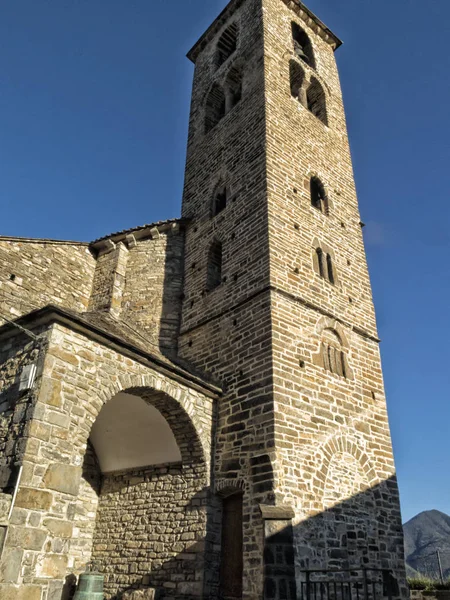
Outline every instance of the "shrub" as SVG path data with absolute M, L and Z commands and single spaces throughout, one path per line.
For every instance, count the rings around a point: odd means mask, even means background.
M 426 577 L 416 577 L 407 579 L 410 590 L 421 590 L 425 591 L 442 590 L 450 590 L 450 580 L 445 581 L 447 582 L 441 583 L 440 581 L 431 579 Z

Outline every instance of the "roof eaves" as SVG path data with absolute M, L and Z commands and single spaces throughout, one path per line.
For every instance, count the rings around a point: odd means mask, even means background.
M 195 64 L 197 57 L 203 49 L 215 35 L 230 15 L 242 4 L 244 0 L 231 0 L 222 11 L 205 32 L 194 45 L 187 54 L 187 58 Z M 299 11 L 300 16 L 307 17 L 306 21 L 310 21 L 309 25 L 316 25 L 318 33 L 322 32 L 322 37 L 331 44 L 334 50 L 341 46 L 342 42 L 318 17 L 299 0 L 281 0 L 290 8 Z
M 106 241 L 110 240 L 115 243 L 125 240 L 128 235 L 133 235 L 138 238 L 151 237 L 151 231 L 156 229 L 161 233 L 177 226 L 177 225 L 181 226 L 188 223 L 189 219 L 168 219 L 170 220 L 161 221 L 132 228 L 127 229 L 107 235 L 93 241 L 88 245 L 93 249 L 98 249 L 102 247 Z
M 60 240 L 56 239 L 36 238 L 32 238 L 12 236 L 0 236 L 0 241 L 14 242 L 27 243 L 46 244 L 63 245 L 68 245 L 89 246 L 89 242 L 76 241 L 72 240 Z
M 300 0 L 282 0 L 287 6 L 295 11 L 300 13 L 300 15 L 313 30 L 315 24 L 318 29 L 317 33 L 322 33 L 322 38 L 332 46 L 334 50 L 338 49 L 343 43 L 341 39 L 337 36 Z

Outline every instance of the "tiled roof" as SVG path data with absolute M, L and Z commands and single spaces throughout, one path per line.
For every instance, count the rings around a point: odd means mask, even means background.
M 158 346 L 144 334 L 138 331 L 138 327 L 112 317 L 109 313 L 95 312 L 80 313 L 76 311 L 51 305 L 31 312 L 15 320 L 21 327 L 30 328 L 34 325 L 46 320 L 69 322 L 80 325 L 94 333 L 103 337 L 126 350 L 136 353 L 159 366 L 203 388 L 207 388 L 215 394 L 221 394 L 221 388 L 214 382 L 210 381 L 202 374 L 198 372 L 188 363 L 179 358 L 173 359 L 163 354 Z M 14 324 L 10 322 L 0 327 L 0 334 L 14 329 Z

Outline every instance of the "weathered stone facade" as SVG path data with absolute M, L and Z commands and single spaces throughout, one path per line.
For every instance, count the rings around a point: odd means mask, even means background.
M 206 535 L 206 500 L 209 482 L 215 390 L 203 392 L 197 380 L 181 382 L 186 376 L 180 371 L 176 374 L 158 366 L 156 371 L 141 356 L 134 360 L 113 350 L 110 343 L 103 345 L 51 320 L 41 335 L 45 342 L 45 356 L 40 365 L 33 399 L 30 403 L 31 420 L 25 411 L 21 424 L 27 431 L 20 440 L 24 447 L 21 457 L 22 475 L 5 543 L 2 577 L 5 593 L 26 586 L 31 594 L 55 588 L 52 593 L 60 595 L 66 574 L 80 572 L 90 560 L 114 566 L 115 574 L 107 580 L 106 590 L 110 597 L 120 589 L 145 584 L 149 575 L 143 576 L 142 567 L 135 571 L 133 564 L 141 564 L 142 547 L 147 557 L 146 565 L 152 562 L 154 547 L 164 546 L 163 557 L 175 561 L 173 571 L 191 573 L 195 563 L 195 575 L 184 579 L 175 578 L 173 587 L 169 574 L 163 582 L 173 595 L 184 595 L 189 587 L 199 589 L 203 584 L 204 539 Z M 122 485 L 118 475 L 104 477 L 100 487 L 92 447 L 86 452 L 90 430 L 103 405 L 120 392 L 125 391 L 155 405 L 171 426 L 183 458 L 182 465 L 134 471 L 122 476 Z M 109 510 L 115 515 L 114 536 L 125 526 L 130 533 L 130 520 L 137 528 L 127 547 L 122 535 L 122 566 L 118 565 L 111 547 L 113 536 L 106 546 L 112 552 L 106 561 L 104 554 L 104 541 L 108 539 Z M 153 499 L 159 506 L 159 514 L 153 522 L 143 515 L 142 499 L 151 494 L 152 487 L 165 490 L 165 502 Z M 166 541 L 171 532 L 161 532 L 165 521 L 173 522 L 172 542 Z M 114 504 L 114 488 L 119 484 L 120 507 Z M 13 336 L 10 347 L 16 349 L 21 340 Z M 10 350 L 17 362 L 23 353 Z M 183 529 L 175 527 L 174 512 L 177 517 Z M 10 569 L 13 554 L 16 570 Z
M 233 0 L 189 53 L 195 67 L 182 219 L 148 225 L 106 236 L 89 244 L 0 238 L 0 312 L 6 319 L 21 318 L 0 328 L 0 549 L 0 597 L 17 600 L 68 600 L 78 575 L 91 563 L 104 574 L 106 599 L 200 598 L 293 599 L 300 596 L 308 569 L 387 569 L 399 584 L 394 596 L 405 596 L 402 530 L 376 327 L 334 50 L 341 42 L 297 0 Z

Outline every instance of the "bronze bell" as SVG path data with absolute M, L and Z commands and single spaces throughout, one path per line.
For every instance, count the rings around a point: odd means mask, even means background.
M 309 59 L 307 55 L 305 54 L 303 46 L 298 42 L 294 40 L 294 49 L 297 56 L 299 58 L 309 64 Z
M 104 595 L 103 590 L 104 575 L 96 572 L 88 572 L 80 574 L 76 591 L 73 600 L 103 600 Z

